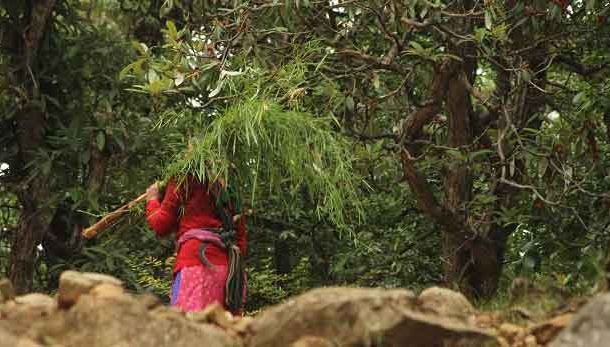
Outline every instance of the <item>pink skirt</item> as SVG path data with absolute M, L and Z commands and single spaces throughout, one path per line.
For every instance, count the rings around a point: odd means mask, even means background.
M 227 266 L 221 265 L 213 265 L 210 267 L 201 265 L 182 268 L 175 276 L 172 287 L 171 300 L 171 304 L 186 312 L 198 311 L 214 303 L 218 303 L 227 309 L 225 302 L 225 286 L 227 275 Z M 241 315 L 241 312 L 236 313 Z

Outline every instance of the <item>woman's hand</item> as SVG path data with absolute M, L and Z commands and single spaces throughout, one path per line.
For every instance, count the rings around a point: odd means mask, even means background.
M 159 189 L 159 185 L 157 181 L 150 186 L 148 187 L 146 191 L 147 197 L 147 201 L 154 200 L 159 200 L 160 196 Z

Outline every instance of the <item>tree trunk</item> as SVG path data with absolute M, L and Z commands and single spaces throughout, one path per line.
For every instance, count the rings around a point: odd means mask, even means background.
M 66 261 L 70 259 L 81 252 L 84 242 L 82 235 L 82 230 L 88 223 L 88 218 L 82 213 L 75 211 L 72 200 L 67 200 L 58 204 L 43 240 L 43 246 L 46 259 L 46 263 L 49 268 Z M 105 182 L 106 173 L 112 154 L 107 145 L 100 150 L 97 144 L 96 134 L 93 134 L 90 141 L 90 150 L 91 156 L 88 164 L 87 173 L 84 184 L 88 194 L 95 197 L 100 194 Z M 57 288 L 59 277 L 59 273 L 50 273 L 48 278 L 47 289 Z
M 276 236 L 276 238 L 274 241 L 274 259 L 276 271 L 279 274 L 289 274 L 292 270 L 292 257 L 289 240 Z
M 23 199 L 21 199 L 23 206 L 18 222 L 15 238 L 11 250 L 9 261 L 9 278 L 13 284 L 17 293 L 23 293 L 31 291 L 33 283 L 34 265 L 36 257 L 36 247 L 41 243 L 45 228 L 40 215 L 40 211 L 30 203 L 25 204 Z
M 311 251 L 310 258 L 311 274 L 315 281 L 316 281 L 321 285 L 327 285 L 332 283 L 333 277 L 331 273 L 331 258 L 336 248 L 336 239 L 332 236 L 330 231 L 328 231 L 323 228 L 313 228 L 310 233 L 311 239 Z
M 476 47 L 471 43 L 465 42 L 450 46 L 449 52 L 461 58 L 462 62 L 453 59 L 449 64 L 455 64 L 454 73 L 450 77 L 447 84 L 448 88 L 445 97 L 448 113 L 448 146 L 462 153 L 470 151 L 473 143 L 474 125 L 475 119 L 471 100 L 470 91 L 466 86 L 473 85 L 477 63 L 475 57 Z M 444 260 L 444 274 L 446 282 L 459 285 L 463 292 L 471 296 L 480 296 L 485 294 L 481 290 L 481 281 L 487 281 L 483 274 L 490 272 L 489 261 L 484 250 L 489 247 L 487 242 L 475 234 L 477 232 L 469 228 L 458 233 L 453 230 L 444 229 L 443 234 L 442 252 Z M 445 177 L 446 207 L 464 225 L 469 226 L 468 205 L 472 197 L 472 185 L 473 179 L 467 161 L 457 160 L 452 163 Z M 467 33 L 472 32 L 472 19 L 465 18 L 454 22 L 454 29 Z M 472 9 L 472 4 L 468 1 L 455 3 L 455 10 L 463 12 Z
M 44 114 L 36 104 L 37 86 L 36 78 L 39 47 L 46 30 L 52 11 L 56 4 L 56 0 L 27 1 L 22 18 L 11 18 L 14 23 L 19 23 L 19 29 L 15 31 L 17 44 L 12 54 L 11 64 L 13 68 L 12 73 L 8 76 L 9 82 L 14 89 L 23 92 L 16 95 L 20 108 L 16 117 L 16 137 L 19 150 L 19 170 L 21 182 L 27 182 L 18 194 L 22 208 L 9 260 L 9 277 L 18 293 L 24 293 L 32 289 L 36 248 L 41 242 L 45 232 L 48 218 L 48 212 L 45 204 L 49 196 L 48 177 L 39 172 L 32 172 L 28 165 L 36 160 L 36 153 L 44 144 L 46 119 Z M 28 181 L 29 176 L 33 177 Z

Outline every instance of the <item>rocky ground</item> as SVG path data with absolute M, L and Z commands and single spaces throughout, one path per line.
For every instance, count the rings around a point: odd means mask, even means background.
M 407 290 L 393 290 L 334 287 L 315 289 L 262 312 L 255 317 L 235 318 L 216 305 L 200 312 L 185 314 L 164 305 L 153 295 L 131 295 L 123 289 L 120 280 L 104 275 L 69 271 L 62 274 L 57 295 L 53 297 L 37 293 L 14 297 L 8 280 L 0 280 L 0 347 L 67 346 L 89 346 L 94 347 L 121 346 L 292 347 L 323 347 L 340 346 L 363 347 L 463 347 L 471 346 L 556 347 L 598 347 L 610 345 L 610 294 L 600 294 L 584 305 L 567 306 L 550 317 L 535 321 L 526 319 L 520 324 L 508 323 L 499 312 L 478 312 L 462 294 L 447 289 L 432 287 L 417 295 Z

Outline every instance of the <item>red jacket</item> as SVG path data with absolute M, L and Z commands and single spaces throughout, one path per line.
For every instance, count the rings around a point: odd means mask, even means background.
M 215 204 L 206 185 L 194 179 L 190 179 L 178 188 L 174 179 L 168 182 L 165 195 L 162 202 L 157 200 L 149 200 L 146 205 L 147 222 L 159 237 L 165 236 L 175 230 L 177 240 L 186 232 L 191 229 L 202 228 L 217 228 L 222 227 L 222 221 L 216 213 Z M 201 242 L 193 239 L 184 243 L 176 257 L 174 268 L 174 274 L 184 267 L 197 265 L 201 264 L 198 254 Z M 209 243 L 206 249 L 206 256 L 210 263 L 217 265 L 228 265 L 228 259 L 227 252 Z M 246 230 L 245 217 L 241 217 L 236 226 L 236 243 L 241 250 L 242 255 L 246 257 Z

